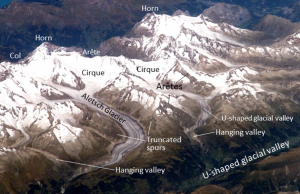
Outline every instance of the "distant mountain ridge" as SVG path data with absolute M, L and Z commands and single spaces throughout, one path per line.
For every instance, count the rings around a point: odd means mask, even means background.
M 271 35 L 278 38 L 282 38 L 292 34 L 297 31 L 300 30 L 300 23 L 293 23 L 289 20 L 276 16 L 272 15 L 268 15 L 264 17 L 257 23 L 252 27 L 252 30 L 261 31 Z
M 100 43 L 114 36 L 121 36 L 128 32 L 133 26 L 137 22 L 148 12 L 142 10 L 142 5 L 157 7 L 160 9 L 157 13 L 162 13 L 173 14 L 179 7 L 185 11 L 188 10 L 192 15 L 201 13 L 206 6 L 199 2 L 195 2 L 191 0 L 182 0 L 168 1 L 164 2 L 156 0 L 150 2 L 145 0 L 141 1 L 135 0 L 124 1 L 126 0 L 74 0 L 70 1 L 64 0 L 31 0 L 24 2 L 20 2 L 14 1 L 8 5 L 5 9 L 0 9 L 0 45 L 3 45 L 0 49 L 0 61 L 7 60 L 15 61 L 9 56 L 11 52 L 22 52 L 24 57 L 43 42 L 35 41 L 35 35 L 53 36 L 52 43 L 61 46 L 74 46 L 86 48 L 94 48 L 98 47 Z
M 219 3 L 215 5 L 208 8 L 203 11 L 202 15 L 204 15 L 208 17 L 214 21 L 215 22 L 224 22 L 230 24 L 234 26 L 240 26 L 240 25 L 250 21 L 252 17 L 250 13 L 247 9 L 237 5 L 227 4 L 223 3 Z
M 244 7 L 243 9 L 237 7 L 221 4 L 223 8 L 215 12 L 210 12 L 210 16 L 214 21 L 225 22 L 239 26 L 241 23 L 243 28 L 250 28 L 252 23 L 256 23 L 259 19 L 268 14 L 276 15 L 287 18 L 294 22 L 299 21 L 298 12 L 299 3 L 290 0 L 286 1 L 264 1 L 263 3 L 259 1 L 230 1 L 226 0 L 222 1 L 209 1 L 196 2 L 192 0 L 160 1 L 142 1 L 132 0 L 128 1 L 120 0 L 113 1 L 109 0 L 101 0 L 83 1 L 75 0 L 71 1 L 61 0 L 26 0 L 22 2 L 13 1 L 6 9 L 0 9 L 0 46 L 0 61 L 8 60 L 17 61 L 9 57 L 11 52 L 22 52 L 24 57 L 42 43 L 34 40 L 34 36 L 37 34 L 53 36 L 52 44 L 63 46 L 75 46 L 85 48 L 97 48 L 101 42 L 115 36 L 122 36 L 129 32 L 133 25 L 140 20 L 148 12 L 141 12 L 141 5 L 159 7 L 157 14 L 166 14 L 171 15 L 177 10 L 188 11 L 190 15 L 197 16 L 206 8 L 220 2 L 233 4 Z M 213 7 L 207 10 L 205 14 L 208 14 L 208 10 L 217 9 Z M 237 10 L 241 10 L 239 14 L 235 15 Z M 250 16 L 248 13 L 244 8 L 250 12 Z M 226 13 L 221 10 L 227 10 Z M 15 21 L 14 18 L 20 18 Z M 251 14 L 252 19 L 249 19 Z
M 62 4 L 63 0 L 23 0 L 24 2 L 28 2 L 28 3 L 32 2 L 36 2 L 48 4 L 56 6 L 62 6 Z

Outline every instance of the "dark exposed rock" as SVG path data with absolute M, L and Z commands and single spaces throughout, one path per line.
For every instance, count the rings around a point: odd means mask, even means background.
M 275 37 L 280 38 L 287 36 L 295 32 L 300 29 L 300 23 L 293 23 L 288 20 L 277 16 L 272 15 L 268 15 L 263 18 L 256 24 L 252 27 L 253 30 L 266 32 L 267 33 Z
M 202 14 L 208 17 L 213 21 L 219 23 L 225 22 L 235 26 L 240 26 L 240 25 L 249 21 L 253 18 L 252 17 L 250 13 L 247 9 L 237 5 L 227 4 L 223 3 L 219 3 L 215 5 L 204 10 Z

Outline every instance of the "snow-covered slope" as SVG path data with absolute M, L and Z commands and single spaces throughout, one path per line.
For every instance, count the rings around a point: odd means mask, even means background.
M 212 88 L 214 95 L 220 92 L 222 93 L 232 89 L 249 85 L 251 89 L 251 94 L 255 96 L 255 92 L 262 91 L 259 85 L 251 83 L 243 76 L 249 74 L 254 75 L 258 73 L 246 67 L 238 67 L 234 70 L 215 74 L 209 74 L 195 69 L 191 66 L 179 60 L 175 56 L 167 59 L 161 59 L 154 61 L 143 61 L 136 59 L 129 59 L 123 56 L 117 57 L 99 57 L 89 58 L 83 57 L 80 53 L 72 52 L 67 52 L 62 49 L 59 52 L 54 49 L 52 52 L 48 50 L 49 44 L 45 43 L 39 47 L 27 61 L 31 62 L 19 65 L 15 65 L 15 71 L 18 71 L 18 77 L 27 77 L 44 83 L 66 93 L 73 98 L 80 98 L 84 93 L 91 94 L 101 90 L 116 90 L 120 91 L 126 88 L 131 94 L 129 100 L 140 102 L 145 105 L 146 96 L 142 99 L 136 96 L 139 93 L 132 87 L 137 86 L 153 93 L 153 95 L 147 106 L 151 107 L 152 103 L 157 105 L 152 107 L 153 111 L 157 108 L 160 100 L 157 96 L 163 96 L 167 91 L 157 89 L 158 83 L 173 83 L 177 82 L 183 84 L 183 91 L 194 91 L 186 89 L 197 85 L 198 82 L 204 82 Z M 104 76 L 85 76 L 81 73 L 85 70 L 94 71 L 104 71 Z M 138 72 L 136 68 L 140 66 L 146 68 L 159 68 L 159 72 Z M 53 78 L 59 73 L 60 83 L 68 83 L 68 85 L 59 84 Z M 81 84 L 86 86 L 78 90 L 78 84 L 77 80 L 80 80 Z M 43 99 L 35 99 L 36 102 L 42 102 L 45 100 Z M 8 78 L 4 83 L 10 81 Z M 20 96 L 26 96 L 21 93 Z M 56 71 L 58 67 L 60 71 Z

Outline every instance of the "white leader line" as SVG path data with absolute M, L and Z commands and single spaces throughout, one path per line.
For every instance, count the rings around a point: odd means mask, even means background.
M 56 160 L 63 162 L 75 164 L 86 166 L 88 166 L 98 168 L 110 170 L 115 171 L 114 169 L 113 169 L 102 167 L 92 165 L 84 164 L 85 163 L 80 163 L 69 161 L 57 159 Z
M 204 108 L 205 112 L 206 111 L 217 119 L 219 119 L 209 111 Z
M 211 133 L 207 133 L 199 135 L 195 135 L 194 137 L 202 136 L 214 133 L 216 132 L 209 132 Z
M 152 122 L 151 120 L 148 132 L 148 137 L 149 135 Z
M 129 138 L 138 140 L 143 141 L 147 142 L 145 141 L 147 140 L 143 140 L 131 137 L 118 134 L 116 135 L 121 136 Z

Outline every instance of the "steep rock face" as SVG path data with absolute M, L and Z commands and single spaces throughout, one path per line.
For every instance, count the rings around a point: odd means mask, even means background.
M 272 15 L 268 15 L 264 17 L 259 21 L 259 22 L 252 27 L 252 30 L 261 31 L 265 32 L 273 36 L 278 38 L 282 38 L 292 34 L 298 30 L 300 29 L 300 23 L 293 23 L 288 20 L 277 16 Z
M 206 16 L 216 23 L 220 23 L 224 22 L 230 24 L 234 26 L 239 26 L 251 20 L 253 18 L 252 17 L 250 13 L 247 9 L 237 5 L 227 4 L 223 3 L 219 3 L 206 9 L 202 12 L 202 15 Z

